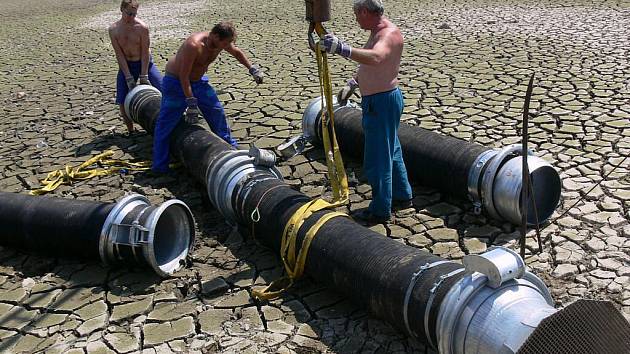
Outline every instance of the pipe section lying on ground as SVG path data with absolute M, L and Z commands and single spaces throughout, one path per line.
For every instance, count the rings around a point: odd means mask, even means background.
M 549 291 L 539 278 L 527 271 L 523 260 L 513 251 L 503 248 L 494 248 L 481 255 L 466 256 L 462 265 L 389 239 L 344 217 L 334 217 L 322 226 L 311 243 L 304 272 L 319 281 L 333 286 L 367 308 L 371 313 L 444 353 L 515 353 L 541 322 L 562 312 L 553 308 Z M 254 153 L 237 150 L 201 126 L 185 124 L 182 120 L 171 136 L 171 153 L 179 158 L 195 177 L 205 184 L 211 201 L 229 222 L 248 229 L 259 242 L 279 252 L 283 231 L 293 213 L 311 199 L 282 182 L 272 163 Z M 159 91 L 149 86 L 138 86 L 129 93 L 126 100 L 131 119 L 151 131 L 159 109 Z M 297 245 L 301 244 L 308 229 L 330 211 L 318 211 L 306 219 L 298 234 Z M 606 330 L 606 321 L 595 323 Z
M 460 198 L 470 198 L 477 214 L 482 208 L 493 218 L 517 224 L 521 223 L 522 149 L 520 144 L 511 145 L 501 150 L 497 150 L 436 133 L 414 126 L 400 123 L 399 136 L 406 167 L 411 178 L 420 184 L 431 187 Z M 559 203 L 561 184 L 557 171 L 547 162 L 528 151 L 527 158 L 536 210 L 533 202 L 528 203 L 527 222 L 531 225 L 544 222 L 551 216 Z M 335 100 L 334 115 L 336 136 L 342 153 L 359 159 L 363 159 L 363 142 L 362 113 L 361 109 L 351 104 L 344 106 L 337 105 Z M 321 98 L 315 98 L 308 104 L 303 116 L 303 138 L 316 145 L 321 145 L 321 131 L 320 126 Z
M 116 203 L 108 203 L 37 196 L 0 192 L 0 245 L 35 251 L 55 256 L 83 257 L 92 259 L 99 258 L 106 265 L 124 264 L 128 265 L 135 264 L 151 267 L 159 276 L 167 276 L 179 269 L 193 246 L 195 237 L 193 216 L 188 207 L 180 200 L 171 200 L 158 206 L 151 206 L 147 198 L 138 194 L 128 195 Z

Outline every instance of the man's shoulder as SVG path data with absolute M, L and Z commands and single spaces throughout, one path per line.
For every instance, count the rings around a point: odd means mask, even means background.
M 145 22 L 139 19 L 136 19 L 136 26 L 144 30 L 148 30 L 149 27 L 148 26 Z
M 389 21 L 389 25 L 380 30 L 377 34 L 378 39 L 385 39 L 393 41 L 401 41 L 402 39 L 402 34 L 399 28 L 395 25 Z
M 109 25 L 108 30 L 110 33 L 114 33 L 115 32 L 119 29 L 120 25 L 120 21 L 116 21 Z

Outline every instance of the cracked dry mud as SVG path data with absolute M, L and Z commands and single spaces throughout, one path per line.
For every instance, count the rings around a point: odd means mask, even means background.
M 584 196 L 574 209 L 543 230 L 544 252 L 537 255 L 533 232 L 528 239 L 528 265 L 547 282 L 558 305 L 566 305 L 579 298 L 609 299 L 630 318 L 630 174 L 627 160 L 586 197 L 584 193 L 605 176 L 630 153 L 630 89 L 628 60 L 630 9 L 612 2 L 578 1 L 568 5 L 557 0 L 533 4 L 523 1 L 427 1 L 386 1 L 387 13 L 402 29 L 406 42 L 400 77 L 405 99 L 404 122 L 489 146 L 500 147 L 521 140 L 518 132 L 525 88 L 531 70 L 536 72 L 529 143 L 560 171 L 563 182 L 562 202 L 552 220 Z M 282 267 L 274 253 L 233 232 L 207 200 L 202 189 L 180 170 L 176 177 L 154 178 L 142 173 L 104 177 L 59 188 L 52 196 L 111 202 L 131 191 L 146 195 L 154 204 L 175 197 L 189 204 L 195 216 L 198 241 L 189 267 L 164 281 L 142 269 L 104 268 L 96 261 L 49 258 L 0 247 L 0 352 L 100 353 L 162 352 L 427 352 L 427 348 L 370 315 L 333 289 L 304 278 L 280 299 L 261 304 L 249 298 L 252 287 L 269 283 L 280 275 Z M 107 149 L 115 149 L 117 159 L 150 159 L 151 139 L 143 131 L 127 136 L 114 105 L 114 80 L 117 68 L 105 28 L 118 17 L 118 1 L 92 0 L 1 1 L 3 23 L 0 29 L 0 100 L 0 190 L 24 193 L 49 171 L 81 161 Z M 153 55 L 160 70 L 188 32 L 207 29 L 219 19 L 233 19 L 239 31 L 238 44 L 267 74 L 265 83 L 257 87 L 242 66 L 225 54 L 210 68 L 209 75 L 223 102 L 234 133 L 241 143 L 273 148 L 299 131 L 299 121 L 308 101 L 319 94 L 314 57 L 307 48 L 303 1 L 282 0 L 222 1 L 198 0 L 184 2 L 144 1 L 139 14 L 151 26 Z M 415 208 L 398 212 L 396 224 L 372 227 L 385 236 L 457 261 L 467 253 L 480 253 L 493 244 L 516 247 L 518 231 L 514 226 L 474 215 L 470 204 L 414 184 Z M 279 166 L 287 181 L 312 197 L 324 192 L 325 168 L 321 153 L 313 150 Z M 333 1 L 334 20 L 326 26 L 356 46 L 368 37 L 355 25 L 349 1 Z M 370 198 L 370 188 L 361 178 L 361 166 L 355 161 L 346 161 L 346 168 L 360 179 L 351 189 L 351 210 L 364 207 Z M 331 69 L 337 89 L 353 73 L 353 63 L 334 56 Z

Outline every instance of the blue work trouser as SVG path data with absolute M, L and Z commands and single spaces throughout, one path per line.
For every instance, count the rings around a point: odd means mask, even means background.
M 154 131 L 153 158 L 153 163 L 152 170 L 160 172 L 164 172 L 168 171 L 170 141 L 170 135 L 181 119 L 183 114 L 187 107 L 185 96 L 179 80 L 168 74 L 164 76 L 162 84 L 162 97 L 159 115 Z M 210 128 L 215 134 L 233 146 L 237 146 L 236 142 L 231 136 L 223 108 L 213 88 L 208 82 L 208 78 L 205 76 L 200 80 L 191 82 L 193 96 L 197 98 L 199 108 Z
M 365 138 L 363 170 L 372 189 L 372 200 L 368 209 L 374 216 L 387 217 L 391 212 L 392 198 L 396 200 L 408 200 L 412 198 L 412 193 L 402 155 L 402 151 L 397 133 L 404 104 L 401 91 L 397 88 L 390 91 L 367 96 L 363 96 L 361 105 L 363 114 L 362 124 Z

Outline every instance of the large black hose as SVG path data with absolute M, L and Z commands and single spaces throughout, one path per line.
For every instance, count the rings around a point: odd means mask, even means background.
M 0 192 L 0 244 L 15 248 L 32 250 L 58 256 L 71 256 L 80 255 L 90 258 L 99 258 L 99 241 L 104 223 L 115 204 L 109 204 L 91 201 L 63 199 L 59 198 L 39 197 L 13 193 Z
M 401 123 L 399 129 L 399 137 L 406 167 L 411 179 L 421 185 L 435 188 L 450 195 L 460 198 L 467 198 L 474 202 L 475 212 L 480 212 L 483 207 L 491 217 L 509 221 L 515 224 L 521 224 L 521 205 L 520 201 L 522 185 L 522 149 L 520 145 L 511 145 L 500 151 L 452 137 L 439 134 L 422 128 Z M 559 203 L 561 184 L 557 171 L 547 162 L 529 152 L 527 154 L 532 189 L 532 197 L 527 204 L 527 222 L 531 225 L 544 222 L 551 216 Z M 363 159 L 364 141 L 362 122 L 362 111 L 353 105 L 341 106 L 335 105 L 334 110 L 335 130 L 340 149 L 344 155 L 359 159 Z M 320 123 L 321 99 L 313 99 L 306 109 L 303 118 L 304 137 L 316 145 L 321 145 L 321 132 Z
M 403 151 L 403 155 L 409 175 L 420 185 L 430 186 L 460 198 L 466 198 L 468 194 L 468 178 L 470 170 L 478 156 L 482 153 L 492 149 L 455 138 L 439 134 L 420 128 L 401 123 L 399 130 L 399 138 Z M 351 107 L 340 107 L 335 113 L 335 130 L 340 148 L 343 153 L 358 159 L 363 159 L 363 153 L 364 137 L 362 125 L 362 111 Z
M 512 330 L 526 335 L 513 341 L 517 349 L 533 330 L 532 323 L 553 313 L 552 301 L 546 288 L 538 278 L 526 271 L 522 259 L 512 251 L 501 249 L 492 250 L 486 257 L 476 256 L 465 259 L 466 266 L 434 256 L 427 252 L 401 244 L 355 223 L 351 218 L 337 216 L 331 219 L 318 230 L 310 246 L 305 266 L 306 274 L 343 292 L 368 308 L 370 312 L 433 347 L 448 348 L 456 344 L 451 336 L 462 326 L 464 330 L 457 333 L 456 339 L 464 337 L 471 322 L 477 330 L 471 340 L 477 341 L 479 352 L 505 352 L 502 345 L 508 341 Z M 210 199 L 217 208 L 229 221 L 248 229 L 256 240 L 278 252 L 285 227 L 296 210 L 311 199 L 283 183 L 271 166 L 234 149 L 209 131 L 181 122 L 176 128 L 171 139 L 171 153 L 181 159 L 197 179 L 203 176 Z M 126 104 L 131 105 L 140 100 L 152 111 L 160 102 L 158 97 L 147 101 L 151 87 L 139 87 L 129 93 Z M 306 219 L 297 236 L 297 246 L 301 244 L 308 229 L 330 211 L 318 211 Z M 487 328 L 497 330 L 505 327 L 511 331 L 498 331 L 491 337 L 483 336 Z M 148 128 L 154 124 L 155 117 L 144 121 Z M 466 352 L 462 350 L 446 349 L 442 352 Z M 131 119 L 140 122 L 132 113 Z M 465 323 L 459 317 L 466 317 Z
M 403 307 L 405 296 L 414 272 L 418 271 L 422 265 L 438 262 L 445 260 L 427 252 L 398 243 L 356 223 L 348 217 L 336 217 L 324 224 L 317 233 L 310 247 L 304 273 L 344 293 L 367 308 L 370 312 L 392 324 L 404 332 L 408 331 L 404 322 Z M 285 226 L 294 212 L 310 198 L 277 180 L 272 180 L 256 183 L 252 180 L 253 186 L 244 185 L 245 190 L 251 188 L 246 198 L 237 198 L 236 205 L 243 209 L 242 220 L 249 229 L 255 231 L 253 237 L 276 250 L 280 249 L 280 238 Z M 445 262 L 426 271 L 416 283 L 408 303 L 408 313 L 415 314 L 425 313 L 431 289 L 440 277 L 454 270 L 464 268 L 459 264 L 452 262 Z M 408 316 L 409 326 L 414 336 L 418 336 L 427 344 L 425 336 L 432 335 L 432 343 L 436 343 L 435 323 L 439 307 L 446 292 L 450 286 L 465 275 L 461 272 L 449 278 L 440 286 L 440 290 L 434 297 L 429 319 L 429 333 L 425 333 L 424 316 Z M 328 211 L 319 211 L 307 219 L 298 234 L 298 244 L 301 244 L 307 230 Z M 260 222 L 255 224 L 249 217 L 257 208 L 260 215 Z
M 191 212 L 185 204 L 178 200 L 171 200 L 159 206 L 150 206 L 146 197 L 136 194 L 128 195 L 116 203 L 108 203 L 37 196 L 0 192 L 0 245 L 61 257 L 80 257 L 90 259 L 99 259 L 106 264 L 140 265 L 152 268 L 159 276 L 168 276 L 181 267 L 181 262 L 192 248 L 194 241 L 194 226 Z

